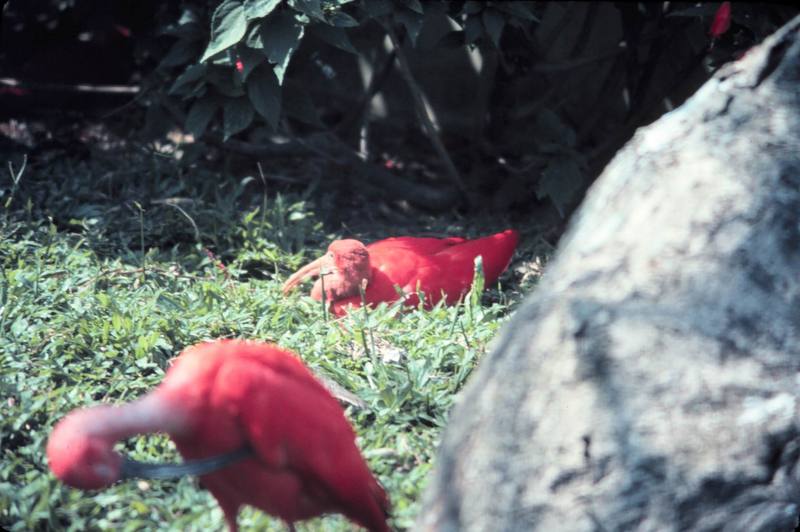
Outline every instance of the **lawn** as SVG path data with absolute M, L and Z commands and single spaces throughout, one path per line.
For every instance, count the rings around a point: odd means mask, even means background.
M 283 298 L 279 287 L 291 271 L 321 252 L 334 237 L 354 236 L 368 240 L 405 233 L 480 235 L 505 228 L 507 220 L 471 221 L 427 217 L 406 228 L 372 222 L 359 224 L 360 212 L 339 215 L 334 201 L 313 186 L 283 194 L 268 193 L 254 168 L 253 177 L 232 177 L 181 167 L 171 155 L 150 150 L 128 151 L 124 158 L 97 153 L 85 160 L 66 156 L 31 160 L 15 185 L 10 173 L 0 180 L 0 395 L 0 525 L 12 530 L 222 530 L 223 516 L 212 497 L 193 480 L 123 482 L 101 492 L 82 492 L 61 485 L 48 471 L 43 449 L 53 424 L 72 409 L 101 402 L 126 402 L 157 386 L 172 358 L 186 346 L 211 338 L 236 337 L 270 340 L 297 352 L 312 370 L 338 383 L 364 400 L 366 408 L 346 408 L 359 436 L 358 444 L 392 499 L 394 527 L 411 528 L 442 431 L 454 399 L 512 309 L 538 277 L 532 257 L 546 255 L 541 239 L 526 230 L 510 272 L 482 295 L 473 292 L 457 307 L 399 313 L 388 307 L 355 313 L 336 323 L 303 290 Z M 179 459 L 173 445 L 165 436 L 136 437 L 121 444 L 130 457 L 151 461 Z M 243 530 L 285 530 L 284 524 L 250 508 L 239 515 Z M 351 530 L 350 525 L 337 515 L 300 524 L 298 530 Z

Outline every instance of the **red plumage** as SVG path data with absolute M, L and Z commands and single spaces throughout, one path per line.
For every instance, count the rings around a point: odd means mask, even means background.
M 355 240 L 341 240 L 333 242 L 324 256 L 306 265 L 291 276 L 284 285 L 284 293 L 288 293 L 305 278 L 325 274 L 324 281 L 317 280 L 310 295 L 318 300 L 322 300 L 322 287 L 324 282 L 326 299 L 331 302 L 331 310 L 338 316 L 345 314 L 349 306 L 360 307 L 362 302 L 358 287 L 366 279 L 365 300 L 370 305 L 399 300 L 397 286 L 406 296 L 405 305 L 416 306 L 419 302 L 417 295 L 418 290 L 425 294 L 425 305 L 427 309 L 444 299 L 447 305 L 455 304 L 469 289 L 473 279 L 475 258 L 481 255 L 486 284 L 493 284 L 508 266 L 518 241 L 518 232 L 510 229 L 496 234 L 472 240 L 457 237 L 443 238 L 394 237 L 378 241 L 366 246 Z
M 219 502 L 231 530 L 235 530 L 237 510 L 247 503 L 291 523 L 330 512 L 340 512 L 371 531 L 389 531 L 386 519 L 389 503 L 385 492 L 372 475 L 355 444 L 355 435 L 337 402 L 295 355 L 276 346 L 255 342 L 222 340 L 186 348 L 170 369 L 161 385 L 142 399 L 119 407 L 100 406 L 73 412 L 55 426 L 48 443 L 47 454 L 51 470 L 67 484 L 89 490 L 107 486 L 119 479 L 121 457 L 113 451 L 113 443 L 137 433 L 167 431 L 186 460 L 223 454 L 249 445 L 256 457 L 246 459 L 200 478 Z

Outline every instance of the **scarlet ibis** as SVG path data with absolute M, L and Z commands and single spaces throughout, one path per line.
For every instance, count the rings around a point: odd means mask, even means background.
M 369 470 L 356 445 L 354 433 L 339 404 L 294 354 L 270 344 L 236 340 L 218 340 L 187 348 L 169 369 L 162 383 L 148 395 L 121 406 L 97 406 L 71 412 L 56 425 L 48 441 L 47 454 L 52 473 L 68 485 L 83 489 L 102 489 L 123 478 L 147 476 L 147 466 L 126 459 L 112 449 L 116 441 L 141 433 L 165 432 L 171 437 L 185 461 L 185 470 L 194 471 L 220 504 L 231 532 L 236 530 L 237 512 L 242 505 L 252 505 L 286 521 L 292 530 L 294 522 L 330 512 L 339 512 L 373 532 L 387 532 L 388 497 Z M 164 478 L 164 465 L 161 471 L 150 478 Z
M 405 304 L 415 306 L 419 303 L 417 292 L 425 293 L 425 305 L 428 309 L 444 298 L 448 305 L 454 304 L 468 291 L 473 279 L 475 257 L 482 256 L 486 285 L 493 284 L 508 265 L 518 242 L 518 231 L 509 229 L 502 232 L 473 240 L 458 237 L 438 238 L 392 237 L 366 245 L 357 240 L 348 239 L 332 241 L 326 254 L 306 265 L 289 277 L 283 286 L 284 296 L 307 277 L 320 277 L 312 287 L 311 298 L 322 300 L 324 288 L 325 301 L 330 302 L 333 313 L 338 316 L 345 314 L 349 306 L 359 307 L 362 303 L 359 287 L 366 283 L 364 298 L 368 305 L 395 301 L 401 297 L 396 287 L 405 295 Z

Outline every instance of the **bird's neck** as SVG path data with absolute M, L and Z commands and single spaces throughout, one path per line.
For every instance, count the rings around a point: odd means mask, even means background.
M 87 422 L 86 430 L 91 434 L 104 437 L 112 441 L 118 441 L 139 434 L 162 432 L 170 434 L 180 434 L 185 432 L 188 428 L 187 416 L 182 408 L 172 404 L 163 397 L 157 393 L 151 393 L 138 400 L 119 406 L 102 406 L 93 408 Z
M 360 295 L 359 288 L 363 280 L 367 279 L 367 285 L 371 281 L 372 273 L 370 266 L 368 264 L 366 268 L 362 266 L 353 267 L 347 266 L 341 268 L 334 273 L 326 275 L 315 283 L 311 294 L 314 299 L 321 300 L 323 285 L 326 299 L 331 302 Z

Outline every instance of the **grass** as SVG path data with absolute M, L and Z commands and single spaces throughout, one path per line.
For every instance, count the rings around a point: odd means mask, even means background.
M 180 168 L 171 157 L 141 152 L 120 165 L 120 158 L 97 156 L 87 163 L 64 158 L 39 165 L 33 160 L 23 175 L 0 182 L 0 413 L 0 525 L 10 530 L 221 530 L 223 517 L 213 498 L 192 479 L 177 481 L 123 482 L 101 492 L 82 492 L 64 486 L 49 473 L 43 449 L 53 424 L 72 409 L 101 402 L 129 401 L 159 384 L 170 359 L 190 344 L 217 337 L 255 338 L 275 342 L 300 354 L 309 367 L 337 382 L 366 401 L 367 409 L 347 408 L 367 461 L 389 492 L 393 505 L 393 525 L 401 530 L 412 527 L 441 432 L 456 393 L 460 390 L 520 295 L 491 289 L 486 295 L 471 294 L 460 306 L 397 314 L 386 307 L 350 315 L 337 326 L 324 316 L 320 304 L 298 292 L 285 299 L 279 289 L 284 278 L 304 261 L 318 254 L 336 234 L 327 233 L 311 193 L 267 196 L 254 180 L 236 181 Z M 176 460 L 178 455 L 168 438 L 157 434 L 124 441 L 124 452 L 139 460 Z M 239 515 L 243 530 L 285 530 L 284 524 L 250 508 Z M 298 530 L 351 530 L 350 524 L 338 515 L 299 524 Z M 372 236 L 395 234 L 397 228 L 375 228 Z M 486 228 L 472 227 L 461 231 L 486 234 Z

